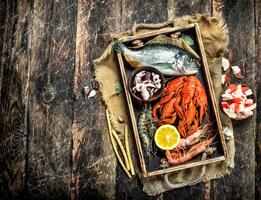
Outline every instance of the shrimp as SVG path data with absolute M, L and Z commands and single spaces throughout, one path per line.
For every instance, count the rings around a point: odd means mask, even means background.
M 210 127 L 210 126 L 211 125 L 207 124 L 203 126 L 198 129 L 191 135 L 186 138 L 181 138 L 179 143 L 177 147 L 175 148 L 184 148 L 188 146 L 190 146 L 197 143 L 200 139 L 206 132 Z
M 200 143 L 196 144 L 190 148 L 188 152 L 187 152 L 182 155 L 182 153 L 175 154 L 175 152 L 173 153 L 170 151 L 166 151 L 166 155 L 168 164 L 171 165 L 180 164 L 186 162 L 194 157 L 207 150 L 207 149 L 214 139 L 216 137 L 214 136 Z
M 152 140 L 153 140 L 157 127 L 156 126 L 153 118 L 152 117 L 152 108 L 151 104 L 148 104 L 145 116 L 146 116 L 146 121 L 149 135 Z
M 145 123 L 146 119 L 146 116 L 147 104 L 144 104 L 142 108 L 142 110 L 139 117 L 138 123 L 138 127 L 139 133 L 141 140 L 144 152 L 145 152 L 145 155 L 149 156 L 150 151 L 151 147 L 151 144 L 148 132 L 147 127 Z

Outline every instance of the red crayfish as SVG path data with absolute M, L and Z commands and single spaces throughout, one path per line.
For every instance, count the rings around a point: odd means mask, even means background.
M 208 101 L 207 96 L 204 88 L 201 82 L 194 76 L 182 76 L 170 81 L 164 90 L 160 100 L 157 104 L 155 104 L 152 110 L 152 115 L 157 125 L 168 124 L 173 124 L 178 118 L 178 129 L 181 135 L 185 138 L 192 134 L 197 130 L 199 125 L 203 121 L 203 116 L 207 113 Z

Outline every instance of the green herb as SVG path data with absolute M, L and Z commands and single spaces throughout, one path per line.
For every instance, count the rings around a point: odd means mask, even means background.
M 191 36 L 186 34 L 182 34 L 181 38 L 190 46 L 193 46 L 194 45 L 194 41 L 192 37 Z
M 116 94 L 120 94 L 121 93 L 123 89 L 120 81 L 119 80 L 115 82 L 114 87 Z

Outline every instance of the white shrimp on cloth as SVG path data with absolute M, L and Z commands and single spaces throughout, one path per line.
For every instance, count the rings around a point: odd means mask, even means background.
M 221 77 L 221 70 L 222 56 L 226 50 L 228 43 L 228 31 L 222 17 L 218 16 L 194 15 L 196 16 L 186 16 L 173 19 L 175 26 L 180 26 L 192 23 L 198 23 L 201 31 L 201 34 L 205 49 L 209 65 L 215 93 L 218 101 L 222 92 Z M 104 101 L 109 111 L 112 124 L 114 128 L 119 134 L 123 134 L 124 124 L 118 122 L 118 117 L 124 117 L 125 121 L 129 126 L 129 131 L 131 131 L 131 125 L 125 100 L 124 93 L 116 94 L 115 89 L 115 85 L 121 80 L 115 51 L 113 49 L 113 42 L 107 48 L 100 58 L 94 60 L 95 72 L 95 79 L 101 82 L 102 86 L 100 90 Z M 163 176 L 157 176 L 149 178 L 144 178 L 140 177 L 143 185 L 143 191 L 150 195 L 155 195 L 171 189 L 195 184 L 199 182 L 203 182 L 222 177 L 230 173 L 231 169 L 234 168 L 234 161 L 235 149 L 233 136 L 230 140 L 226 140 L 226 143 L 228 151 L 228 157 L 225 161 L 207 165 L 202 174 L 202 167 L 196 167 L 172 173 L 169 174 L 168 179 L 172 184 L 172 186 L 166 183 Z M 231 121 L 227 115 L 222 112 L 220 112 L 221 119 L 224 129 L 231 134 L 233 130 Z M 132 157 L 135 158 L 134 161 L 136 172 L 140 171 L 140 166 L 139 161 L 134 152 L 132 152 Z M 129 134 L 131 149 L 136 149 L 133 134 Z M 142 33 L 147 32 L 152 30 L 142 29 Z M 136 34 L 141 34 L 138 30 Z M 201 175 L 200 179 L 196 178 Z M 114 158 L 112 162 L 116 162 Z M 105 145 L 104 148 L 108 148 Z

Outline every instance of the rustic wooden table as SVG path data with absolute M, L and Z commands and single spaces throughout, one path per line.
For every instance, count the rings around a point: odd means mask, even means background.
M 98 57 L 108 44 L 111 32 L 118 32 L 130 29 L 134 22 L 156 23 L 187 14 L 204 13 L 210 14 L 221 13 L 226 19 L 230 32 L 230 50 L 234 53 L 233 64 L 239 65 L 243 71 L 244 78 L 241 82 L 247 83 L 256 93 L 257 99 L 260 100 L 260 90 L 257 90 L 260 83 L 261 45 L 261 2 L 257 0 L 190 0 L 186 1 L 174 0 L 150 1 L 104 0 L 50 0 L 46 1 L 28 0 L 0 0 L 0 7 L 0 108 L 0 193 L 1 199 L 70 199 L 178 199 L 248 199 L 261 198 L 261 158 L 260 111 L 248 120 L 234 122 L 236 153 L 236 165 L 231 175 L 217 180 L 167 192 L 156 197 L 147 197 L 137 179 L 127 180 L 122 170 L 118 165 L 111 148 L 106 149 L 102 148 L 104 143 L 108 142 L 108 138 L 104 106 L 99 95 L 90 100 L 84 98 L 82 91 L 83 87 L 93 78 L 94 71 L 91 60 Z

